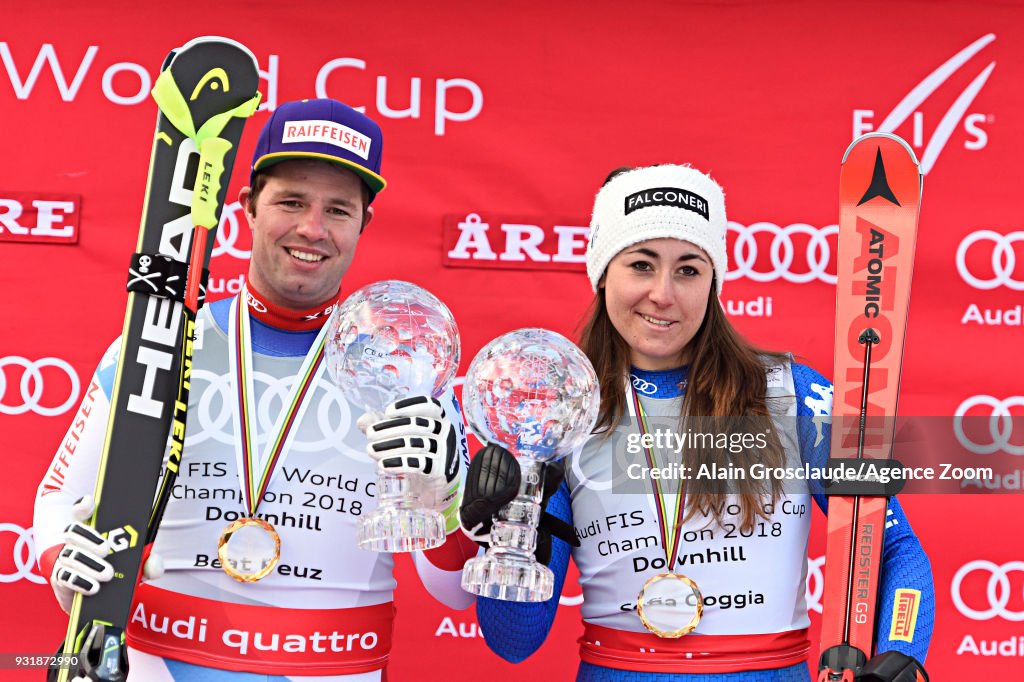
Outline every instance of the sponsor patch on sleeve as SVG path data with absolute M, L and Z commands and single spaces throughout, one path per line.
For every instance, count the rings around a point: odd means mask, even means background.
M 913 642 L 921 596 L 920 590 L 900 588 L 896 591 L 892 614 L 892 623 L 889 635 L 891 641 L 898 640 L 910 643 Z

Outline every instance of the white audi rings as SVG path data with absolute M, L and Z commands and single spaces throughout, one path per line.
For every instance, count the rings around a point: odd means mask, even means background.
M 757 282 L 767 282 L 779 279 L 794 283 L 803 283 L 818 280 L 831 284 L 836 284 L 836 275 L 827 271 L 833 248 L 828 238 L 838 236 L 838 225 L 834 224 L 819 228 L 803 223 L 796 223 L 783 227 L 767 222 L 757 222 L 747 226 L 730 221 L 727 229 L 739 235 L 734 243 L 728 271 L 724 277 L 727 281 L 745 277 Z M 772 235 L 768 247 L 772 269 L 765 272 L 755 270 L 754 266 L 758 260 L 759 242 L 755 236 L 762 233 Z M 793 239 L 794 235 L 806 235 L 810 238 L 805 247 L 807 272 L 791 272 L 796 248 Z
M 988 290 L 1003 286 L 1015 291 L 1024 291 L 1024 278 L 1013 279 L 1017 261 L 1014 244 L 1020 243 L 1024 248 L 1024 231 L 1016 231 L 1004 235 L 992 230 L 980 230 L 972 233 L 962 240 L 956 252 L 956 266 L 963 280 L 977 289 Z M 967 263 L 967 253 L 971 246 L 980 241 L 991 241 L 993 245 L 991 256 L 992 277 L 984 279 L 977 276 L 969 270 Z
M 0 583 L 12 583 L 24 579 L 37 584 L 45 584 L 47 581 L 35 571 L 35 565 L 36 559 L 32 529 L 22 527 L 14 523 L 2 522 L 0 526 L 0 534 L 11 532 L 17 536 L 13 548 L 13 572 L 9 568 L 5 562 L 0 563 Z
M 1011 561 L 1000 565 L 991 561 L 978 559 L 964 564 L 956 573 L 951 584 L 951 598 L 961 614 L 972 620 L 988 620 L 998 617 L 1015 622 L 1024 621 L 1024 609 L 1016 610 L 1007 608 L 1014 595 L 1020 596 L 1024 582 L 1024 561 Z M 962 584 L 965 578 L 974 571 L 984 571 L 989 573 L 985 595 L 988 608 L 976 609 L 967 605 L 962 594 Z M 1022 580 L 1018 580 L 1016 589 L 1011 587 L 1010 574 L 1021 573 Z M 1015 599 L 1015 603 L 1020 603 L 1019 599 Z
M 32 360 L 18 356 L 7 356 L 0 358 L 0 414 L 16 415 L 32 412 L 44 416 L 52 416 L 64 413 L 75 404 L 79 396 L 80 388 L 80 381 L 72 366 L 64 360 L 56 357 L 48 357 Z M 45 367 L 54 367 L 66 374 L 70 382 L 68 393 L 61 403 L 49 406 L 43 404 L 44 395 L 51 399 L 47 392 L 42 372 Z M 20 380 L 16 379 L 16 368 L 22 368 Z M 18 389 L 8 392 L 8 387 L 16 384 Z
M 1011 407 L 1024 408 L 1024 396 L 1014 396 L 1001 400 L 989 395 L 975 395 L 961 403 L 956 410 L 954 420 L 954 432 L 960 444 L 966 449 L 977 454 L 991 454 L 1001 450 L 1013 455 L 1024 456 L 1024 444 L 1015 445 L 1011 443 L 1014 421 L 1020 421 L 1020 417 L 1014 418 L 1010 411 Z M 964 420 L 967 412 L 975 406 L 984 406 L 990 408 L 991 412 L 987 422 L 992 441 L 980 443 L 968 436 L 964 428 Z

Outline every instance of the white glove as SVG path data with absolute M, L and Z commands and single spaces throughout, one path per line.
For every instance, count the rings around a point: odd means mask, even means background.
M 92 496 L 87 495 L 76 502 L 72 508 L 73 523 L 66 527 L 63 534 L 64 546 L 59 553 L 50 578 L 52 589 L 62 609 L 66 612 L 70 612 L 74 594 L 92 595 L 97 593 L 102 585 L 113 577 L 113 566 L 104 558 L 112 552 L 109 542 L 90 525 L 83 522 L 93 514 L 95 506 Z M 160 577 L 164 571 L 162 558 L 152 551 L 143 569 L 143 577 L 148 580 Z
M 458 501 L 460 489 L 458 438 L 455 428 L 436 399 L 424 396 L 417 396 L 396 401 L 387 407 L 384 414 L 369 412 L 359 418 L 357 425 L 368 437 L 367 453 L 378 462 L 378 468 L 381 473 L 409 474 L 410 487 L 423 506 L 442 512 L 446 520 L 446 528 L 449 533 L 458 528 Z

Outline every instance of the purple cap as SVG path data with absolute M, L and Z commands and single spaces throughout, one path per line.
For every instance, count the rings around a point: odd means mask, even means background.
M 320 159 L 336 164 L 357 174 L 370 189 L 371 199 L 387 185 L 380 173 L 383 140 L 380 126 L 365 115 L 335 99 L 310 99 L 284 103 L 275 110 L 260 132 L 252 162 L 250 184 L 258 171 L 281 161 L 293 159 Z

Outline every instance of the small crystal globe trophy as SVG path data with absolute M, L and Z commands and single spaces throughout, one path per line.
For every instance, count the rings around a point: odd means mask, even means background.
M 453 316 L 444 303 L 418 285 L 396 280 L 389 280 L 368 285 L 350 295 L 332 315 L 326 346 L 328 369 L 335 383 L 351 401 L 369 411 L 381 413 L 395 400 L 418 395 L 441 396 L 452 383 L 460 361 L 460 338 Z M 419 474 L 397 474 L 378 469 L 378 507 L 360 520 L 359 547 L 382 552 L 404 552 L 438 547 L 445 541 L 445 523 L 441 512 L 419 507 L 419 501 L 411 491 L 411 477 Z
M 492 598 L 515 601 L 544 601 L 551 597 L 554 582 L 551 570 L 534 559 L 543 488 L 543 466 L 571 453 L 585 442 L 595 426 L 599 405 L 599 388 L 593 366 L 577 346 L 561 335 L 544 329 L 532 328 L 513 331 L 492 341 L 476 355 L 467 373 L 462 395 L 469 426 L 481 441 L 499 444 L 515 455 L 522 471 L 519 495 L 499 511 L 493 523 L 488 552 L 464 564 L 462 586 L 471 593 Z

